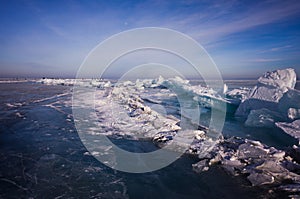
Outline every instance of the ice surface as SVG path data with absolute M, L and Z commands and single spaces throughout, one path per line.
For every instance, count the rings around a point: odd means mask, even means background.
M 270 110 L 276 111 L 278 106 L 277 102 L 281 97 L 283 94 L 282 90 L 274 88 L 269 88 L 265 86 L 255 86 L 252 91 L 248 94 L 247 98 L 243 100 L 236 111 L 236 116 L 248 117 L 247 116 L 251 110 L 261 109 L 262 108 L 266 108 Z
M 215 171 L 222 169 L 233 175 L 240 175 L 245 181 L 247 176 L 252 185 L 274 184 L 269 187 L 272 191 L 276 183 L 296 183 L 299 178 L 296 174 L 299 170 L 299 166 L 294 159 L 284 152 L 256 141 L 237 138 L 219 138 L 217 144 L 208 136 L 208 129 L 198 127 L 202 130 L 186 130 L 182 135 L 178 133 L 180 120 L 177 114 L 180 108 L 175 94 L 162 86 L 163 82 L 170 80 L 161 79 L 119 82 L 116 86 L 107 81 L 91 80 L 82 80 L 79 84 L 85 87 L 97 87 L 95 94 L 95 105 L 97 128 L 91 128 L 86 131 L 93 139 L 96 145 L 100 145 L 97 138 L 101 134 L 113 135 L 109 138 L 120 140 L 122 146 L 126 145 L 131 147 L 133 142 L 126 142 L 130 139 L 135 139 L 134 143 L 141 142 L 140 138 L 150 138 L 156 143 L 176 142 L 178 147 L 188 147 L 190 138 L 194 139 L 187 152 L 199 156 L 199 162 L 194 165 L 194 170 L 199 171 L 213 170 L 201 175 L 194 174 L 189 170 L 190 166 L 195 160 L 184 157 L 177 162 L 160 171 L 139 175 L 143 177 L 123 180 L 115 175 L 121 172 L 113 172 L 102 164 L 99 165 L 91 155 L 98 156 L 107 153 L 110 147 L 103 147 L 103 150 L 92 150 L 88 153 L 81 143 L 74 126 L 71 111 L 70 88 L 60 86 L 32 85 L 40 88 L 34 96 L 31 89 L 28 94 L 29 102 L 24 105 L 22 99 L 19 104 L 12 101 L 6 101 L 2 104 L 4 108 L 2 112 L 16 110 L 11 112 L 12 120 L 6 124 L 10 131 L 2 128 L 4 139 L 14 140 L 15 148 L 21 150 L 12 152 L 13 146 L 10 141 L 3 140 L 1 157 L 3 170 L 2 175 L 2 186 L 11 190 L 17 185 L 21 187 L 20 192 L 16 192 L 16 198 L 21 196 L 22 188 L 30 190 L 28 197 L 38 198 L 43 197 L 43 193 L 47 192 L 51 198 L 70 198 L 78 196 L 100 198 L 126 198 L 127 194 L 133 197 L 140 193 L 141 197 L 155 184 L 162 185 L 158 195 L 158 199 L 162 194 L 175 198 L 182 198 L 184 194 L 172 195 L 179 190 L 192 190 L 184 192 L 193 198 L 202 197 L 210 197 L 211 191 L 206 192 L 202 195 L 192 195 L 199 189 L 201 194 L 207 188 L 218 191 L 220 186 L 216 188 L 205 183 L 211 181 L 218 182 L 219 178 L 224 181 L 225 188 L 212 198 L 224 196 L 228 187 L 232 187 L 234 193 L 241 188 L 237 186 L 228 186 L 229 179 L 234 179 L 239 185 L 241 178 L 231 178 L 226 175 L 220 177 Z M 210 94 L 215 99 L 223 95 L 208 88 L 197 86 L 190 87 L 189 82 L 174 79 L 178 82 L 182 95 L 191 99 Z M 43 84 L 55 85 L 73 85 L 71 80 L 62 81 L 50 80 Z M 160 111 L 150 104 L 162 105 L 167 111 Z M 90 103 L 94 99 L 81 98 L 81 104 Z M 250 188 L 256 192 L 261 188 L 252 188 L 247 184 L 242 183 L 243 187 Z M 187 187 L 181 187 L 181 181 L 187 181 Z M 130 181 L 134 182 L 134 189 L 130 188 Z M 189 119 L 189 110 L 183 113 Z M 190 161 L 184 163 L 180 162 L 186 158 Z M 23 97 L 25 92 L 16 92 Z M 4 145 L 8 145 L 8 151 L 4 150 Z M 207 182 L 202 183 L 203 175 Z M 53 93 L 54 89 L 63 89 Z M 170 109 L 175 109 L 170 116 Z M 154 193 L 159 189 L 148 191 Z M 7 198 L 5 194 L 1 193 L 2 197 Z M 25 120 L 18 117 L 26 116 Z M 11 180 L 4 183 L 3 179 Z M 8 175 L 14 171 L 18 171 L 14 174 Z M 47 91 L 43 95 L 40 91 Z M 209 98 L 202 97 L 202 101 Z M 204 184 L 204 188 L 197 185 Z M 181 85 L 187 85 L 186 89 Z M 181 165 L 180 169 L 175 165 Z
M 10 103 L 6 103 L 6 106 L 10 108 L 14 108 L 24 105 L 21 103 L 12 103 L 14 104 Z

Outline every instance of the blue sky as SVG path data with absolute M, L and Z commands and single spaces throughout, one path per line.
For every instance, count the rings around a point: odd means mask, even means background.
M 280 68 L 293 67 L 300 77 L 300 1 L 296 0 L 278 1 L 252 1 L 222 0 L 213 1 L 207 0 L 175 0 L 165 1 L 161 0 L 137 1 L 24 1 L 1 1 L 0 12 L 0 68 L 2 77 L 37 77 L 41 76 L 58 77 L 75 77 L 76 72 L 86 56 L 97 44 L 114 34 L 134 28 L 149 27 L 161 27 L 170 28 L 186 34 L 198 41 L 208 52 L 216 63 L 224 78 L 256 78 L 267 70 L 274 70 Z

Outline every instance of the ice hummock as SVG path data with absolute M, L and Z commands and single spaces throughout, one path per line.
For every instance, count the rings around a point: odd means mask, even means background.
M 296 74 L 294 69 L 289 68 L 282 70 L 277 70 L 270 72 L 266 73 L 258 79 L 258 83 L 248 94 L 246 98 L 242 102 L 239 106 L 235 114 L 238 116 L 247 117 L 251 110 L 261 109 L 262 108 L 266 108 L 272 111 L 276 111 L 278 107 L 278 103 L 284 93 L 288 91 L 288 89 L 294 89 L 296 82 Z
M 294 70 L 295 69 L 289 68 L 281 70 L 276 70 L 271 72 L 267 72 L 257 80 L 261 84 L 274 87 L 276 88 L 285 89 L 290 88 L 294 88 L 296 84 L 296 74 Z
M 294 89 L 296 82 L 296 74 L 294 69 L 289 68 L 282 70 L 276 70 L 272 72 L 268 72 L 258 79 L 258 83 L 248 94 L 246 98 L 244 98 L 242 102 L 239 106 L 235 114 L 237 116 L 246 118 L 245 125 L 251 127 L 275 127 L 275 122 L 291 122 L 296 119 L 300 119 L 300 92 Z

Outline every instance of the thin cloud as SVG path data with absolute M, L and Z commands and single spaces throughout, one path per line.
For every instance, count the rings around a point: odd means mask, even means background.
M 135 15 L 129 17 L 128 21 L 130 21 L 131 27 L 158 26 L 174 29 L 185 33 L 199 41 L 206 46 L 218 42 L 231 35 L 253 29 L 257 27 L 274 23 L 290 18 L 294 16 L 300 15 L 300 3 L 297 1 L 262 1 L 250 6 L 242 2 L 233 0 L 231 1 L 226 1 L 202 2 L 190 0 L 186 5 L 197 7 L 189 12 L 174 8 L 172 11 L 168 10 L 171 5 L 165 2 L 160 4 L 156 1 L 148 1 L 136 6 Z M 150 9 L 148 11 L 144 9 L 153 6 L 159 4 L 160 9 L 168 11 L 163 13 Z
M 192 36 L 201 40 L 207 41 L 207 43 L 214 42 L 228 35 L 234 34 L 260 26 L 270 24 L 293 16 L 300 13 L 300 4 L 296 1 L 290 2 L 283 2 L 271 4 L 263 2 L 259 3 L 255 6 L 242 13 L 237 12 L 231 19 L 227 19 L 222 15 L 217 17 L 213 20 L 209 20 L 205 23 L 196 23 L 198 19 L 197 15 L 192 15 L 193 19 L 191 18 L 187 18 L 183 20 L 179 20 L 178 23 L 183 24 L 187 26 L 193 25 L 188 22 L 193 21 L 195 25 L 193 29 Z M 232 3 L 228 8 L 234 6 Z M 215 11 L 218 12 L 218 10 Z
M 260 53 L 272 52 L 276 52 L 288 49 L 292 47 L 292 45 L 285 45 L 283 46 L 275 47 L 265 50 L 261 51 Z
M 68 36 L 66 32 L 61 28 L 57 26 L 50 24 L 46 23 L 45 26 L 47 28 L 54 33 L 59 36 L 66 37 Z
M 247 60 L 247 62 L 254 62 L 259 63 L 272 62 L 279 61 L 283 59 L 277 58 L 272 59 L 270 58 L 256 58 L 258 59 Z

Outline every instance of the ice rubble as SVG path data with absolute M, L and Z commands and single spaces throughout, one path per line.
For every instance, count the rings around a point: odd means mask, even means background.
M 267 146 L 257 141 L 250 140 L 233 137 L 221 140 L 206 157 L 199 157 L 200 161 L 193 165 L 194 170 L 198 172 L 206 171 L 213 165 L 219 164 L 228 172 L 233 175 L 247 175 L 247 178 L 253 186 L 257 186 L 267 184 L 279 184 L 284 181 L 288 181 L 292 187 L 294 185 L 300 182 L 300 175 L 298 175 L 296 171 L 300 168 L 300 165 L 296 162 L 294 158 L 289 156 L 286 152 Z
M 103 118 L 102 125 L 107 125 L 107 129 L 116 129 L 113 131 L 106 131 L 106 134 L 125 134 L 131 136 L 134 138 L 140 137 L 149 138 L 153 138 L 157 133 L 166 132 L 175 132 L 181 128 L 176 124 L 180 121 L 178 119 L 170 115 L 165 115 L 160 114 L 153 110 L 148 106 L 145 105 L 139 95 L 139 91 L 141 88 L 133 86 L 132 82 L 126 81 L 127 82 L 120 83 L 113 88 L 107 88 L 106 91 L 104 90 L 97 91 L 97 98 L 100 98 L 102 100 L 96 100 L 96 104 L 95 107 L 98 112 L 100 117 Z

